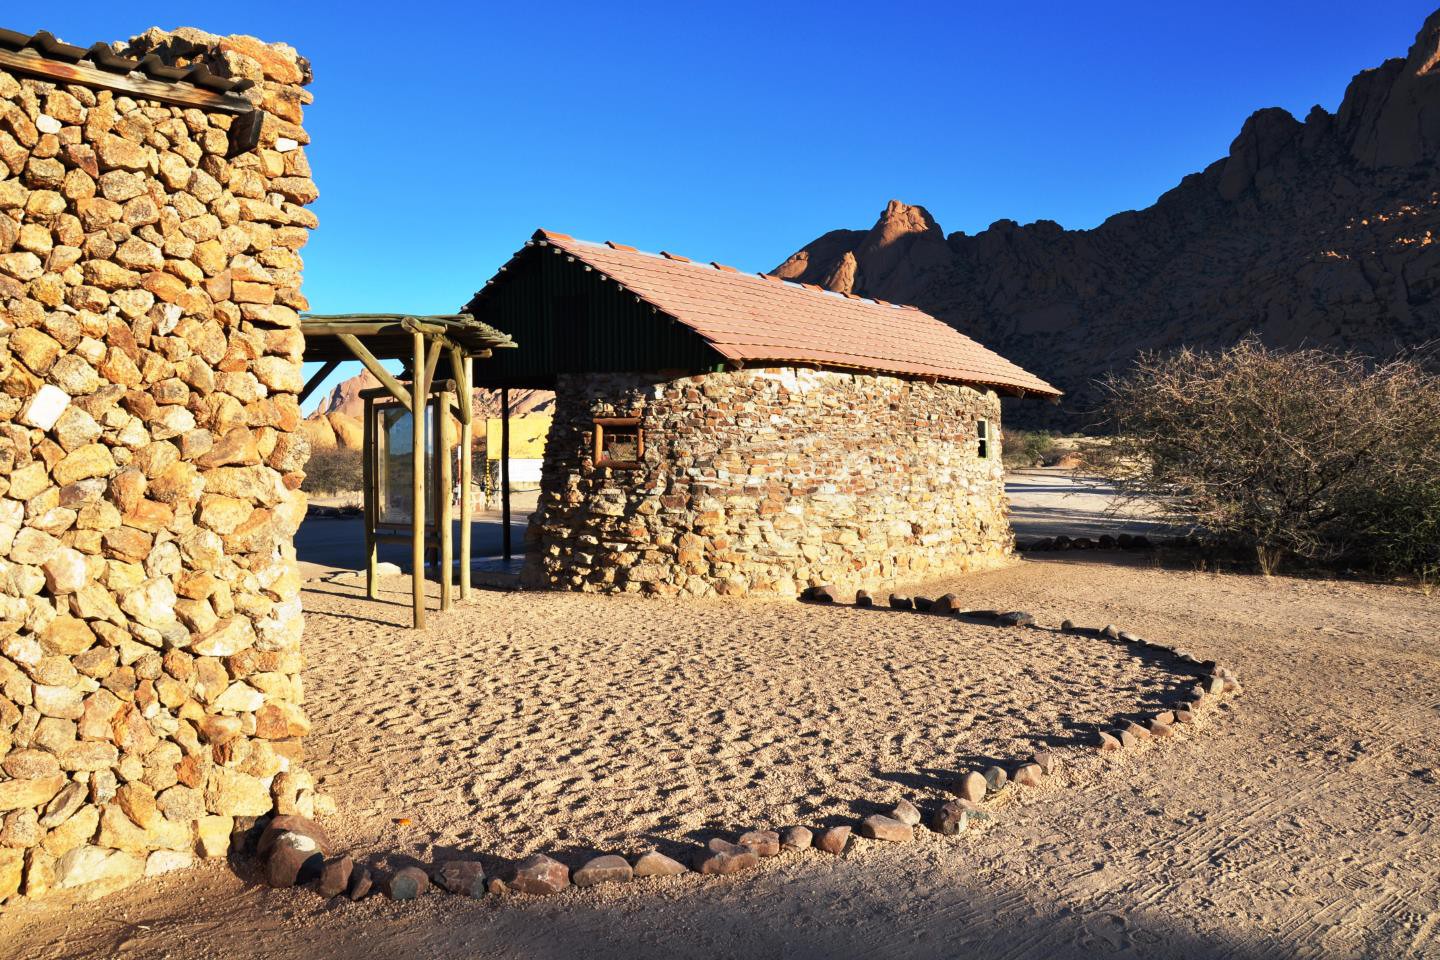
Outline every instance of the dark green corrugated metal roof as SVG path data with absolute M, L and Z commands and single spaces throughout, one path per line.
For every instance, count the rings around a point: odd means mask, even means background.
M 702 337 L 555 247 L 527 244 L 465 308 L 468 314 L 514 338 L 520 349 L 498 353 L 474 369 L 478 386 L 508 386 L 550 389 L 560 373 L 657 372 L 678 376 L 714 369 L 725 361 Z

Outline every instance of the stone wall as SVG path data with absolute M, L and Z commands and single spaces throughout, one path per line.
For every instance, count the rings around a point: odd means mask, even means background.
M 183 31 L 145 34 L 118 51 L 134 58 L 152 52 L 173 63 L 207 62 L 216 73 L 259 81 L 246 95 L 267 112 L 259 148 L 229 158 L 230 114 L 177 107 L 103 90 L 0 72 L 0 672 L 0 899 L 80 885 L 95 894 L 226 850 L 237 820 L 314 804 L 313 784 L 299 766 L 303 733 L 300 584 L 291 538 L 305 511 L 299 486 L 308 450 L 299 432 L 301 249 L 317 221 L 303 206 L 315 198 L 300 124 L 310 70 L 291 48 Z
M 802 369 L 777 369 L 713 373 L 670 381 L 639 375 L 561 376 L 538 506 L 527 532 L 527 587 L 694 595 L 768 593 L 792 595 L 814 584 L 875 588 L 910 579 L 993 564 L 1012 550 L 998 442 L 990 459 L 977 456 L 975 423 L 984 417 L 999 436 L 1000 403 L 995 394 L 956 385 Z M 642 416 L 646 452 L 639 470 L 593 466 L 592 418 Z

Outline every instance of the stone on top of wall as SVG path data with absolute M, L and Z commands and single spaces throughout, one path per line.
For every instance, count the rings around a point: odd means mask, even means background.
M 299 428 L 301 250 L 317 221 L 304 205 L 315 198 L 301 124 L 310 66 L 289 47 L 183 29 L 168 34 L 154 29 L 117 48 L 127 56 L 154 53 L 177 65 L 203 61 L 218 73 L 258 80 L 246 95 L 267 112 L 256 150 L 228 158 L 231 116 L 0 71 L 0 899 L 80 886 L 95 894 L 204 856 L 224 855 L 230 831 L 267 812 L 314 812 L 314 784 L 302 770 L 301 615 L 292 536 L 305 511 L 300 483 L 309 451 Z

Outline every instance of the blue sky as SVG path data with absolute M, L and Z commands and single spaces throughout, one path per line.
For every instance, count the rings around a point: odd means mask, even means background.
M 124 38 L 151 26 L 188 26 L 291 43 L 315 64 L 314 103 L 307 113 L 321 225 L 306 250 L 305 290 L 315 312 L 448 312 L 460 307 L 537 226 L 763 270 L 830 228 L 868 228 L 891 197 L 927 206 L 946 230 L 978 231 L 997 219 L 1053 219 L 1070 228 L 1093 226 L 1115 211 L 1146 206 L 1181 178 L 1224 155 L 1246 116 L 1260 107 L 1281 106 L 1301 116 L 1315 103 L 1334 110 L 1354 73 L 1404 53 L 1436 2 L 1212 2 L 1201 7 L 1151 2 L 935 3 L 514 3 L 247 2 L 223 4 L 177 2 L 32 4 L 0 13 L 0 25 L 23 31 L 46 29 L 75 44 Z

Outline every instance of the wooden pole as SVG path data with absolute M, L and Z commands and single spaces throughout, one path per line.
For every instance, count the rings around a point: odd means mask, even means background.
M 362 478 L 365 530 L 367 598 L 374 600 L 378 598 L 377 570 L 378 562 L 377 542 L 375 536 L 378 511 L 378 487 L 377 483 L 378 449 L 374 402 L 371 398 L 364 398 L 362 457 Z
M 426 360 L 425 375 L 425 380 L 428 389 L 435 381 L 439 358 L 444 345 L 439 337 L 431 339 Z
M 503 558 L 507 563 L 512 557 L 510 482 L 510 404 L 508 387 L 501 387 L 502 411 L 501 438 L 501 454 L 502 534 Z
M 452 595 L 453 563 L 451 502 L 453 485 L 451 460 L 452 450 L 449 404 L 451 393 L 441 394 L 437 408 L 437 438 L 436 442 L 438 465 L 436 484 L 436 497 L 438 509 L 437 523 L 440 540 L 440 570 L 441 610 L 450 610 L 453 604 Z
M 380 363 L 366 347 L 355 336 L 341 333 L 338 337 L 370 373 L 398 400 L 414 413 L 414 408 L 410 394 Z M 414 366 L 417 382 L 424 380 L 418 372 L 424 370 L 424 336 L 418 332 L 413 335 L 419 352 L 416 357 Z M 424 394 L 423 390 L 420 396 L 423 404 Z
M 472 582 L 471 558 L 473 513 L 472 496 L 473 425 L 471 416 L 462 416 L 461 425 L 460 460 L 460 484 L 461 494 L 460 517 L 460 570 L 459 595 L 462 602 L 468 601 Z M 468 357 L 463 360 L 460 375 L 463 387 L 459 401 L 462 409 L 468 413 L 473 403 L 473 392 L 470 387 L 472 381 L 473 361 Z
M 425 371 L 426 347 L 424 334 L 418 331 L 412 333 L 413 349 L 413 376 L 411 397 L 412 431 L 412 584 L 413 624 L 415 629 L 423 629 L 425 625 L 425 608 L 424 539 L 427 502 L 425 495 L 425 415 L 427 408 L 428 393 Z

